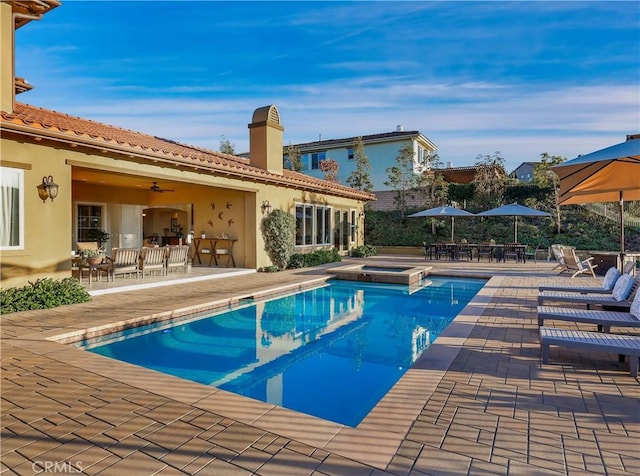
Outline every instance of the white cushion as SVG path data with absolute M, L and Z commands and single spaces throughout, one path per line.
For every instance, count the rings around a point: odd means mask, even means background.
M 611 267 L 605 275 L 603 283 L 603 289 L 608 290 L 612 290 L 618 278 L 620 277 L 621 273 L 616 267 Z
M 640 292 L 636 292 L 635 296 L 632 302 L 632 304 L 630 310 L 631 315 L 632 315 L 637 318 L 640 319 Z
M 612 292 L 612 295 L 616 301 L 623 301 L 628 298 L 629 294 L 633 285 L 633 277 L 627 274 L 624 274 L 618 278 Z

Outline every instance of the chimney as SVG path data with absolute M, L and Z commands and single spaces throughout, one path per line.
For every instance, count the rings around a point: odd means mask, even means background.
M 283 134 L 284 128 L 280 124 L 279 112 L 274 104 L 256 109 L 253 114 L 252 123 L 248 125 L 250 133 L 250 163 L 251 165 L 273 173 L 279 174 L 283 174 Z
M 403 132 L 404 130 L 403 126 L 404 125 L 400 124 L 396 126 L 396 132 Z
M 14 110 L 15 89 L 14 84 L 14 18 L 11 4 L 4 2 L 0 2 L 0 9 L 2 13 L 0 16 L 0 44 L 2 51 L 1 57 L 0 78 L 0 110 L 12 113 Z

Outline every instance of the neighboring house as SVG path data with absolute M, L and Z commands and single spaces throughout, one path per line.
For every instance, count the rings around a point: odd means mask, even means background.
M 442 175 L 445 181 L 449 183 L 462 184 L 468 184 L 472 182 L 475 178 L 477 172 L 477 168 L 474 164 L 474 166 L 456 167 L 450 167 L 438 169 L 435 169 L 434 172 Z
M 523 182 L 531 182 L 533 179 L 534 170 L 535 166 L 541 164 L 541 162 L 522 162 L 509 176 Z
M 388 179 L 387 169 L 396 165 L 396 159 L 401 148 L 407 145 L 411 146 L 414 152 L 414 172 L 418 174 L 424 171 L 423 163 L 430 154 L 434 153 L 437 149 L 435 145 L 419 131 L 404 131 L 401 126 L 397 126 L 397 130 L 392 132 L 361 136 L 364 144 L 365 153 L 371 166 L 370 177 L 374 192 L 391 189 L 384 184 Z M 357 137 L 350 137 L 341 139 L 330 139 L 298 144 L 292 144 L 300 150 L 303 165 L 302 172 L 308 175 L 318 178 L 324 178 L 324 172 L 320 170 L 320 162 L 327 159 L 335 160 L 338 165 L 338 178 L 341 183 L 346 184 L 346 180 L 356 168 L 356 162 L 354 157 L 353 146 Z M 286 146 L 283 152 L 283 166 L 288 167 L 288 160 Z
M 111 237 L 106 247 L 141 247 L 148 239 L 169 244 L 179 241 L 180 233 L 212 236 L 224 233 L 235 239 L 234 256 L 238 266 L 256 268 L 270 265 L 260 229 L 261 219 L 273 209 L 286 210 L 296 218 L 296 252 L 303 252 L 323 247 L 337 247 L 343 254 L 363 242 L 364 203 L 376 199 L 372 194 L 282 169 L 283 131 L 277 107 L 270 105 L 256 109 L 249 127 L 250 155 L 248 159 L 209 150 L 56 112 L 15 101 L 15 94 L 28 90 L 25 80 L 16 80 L 14 73 L 14 30 L 40 17 L 61 4 L 55 0 L 32 2 L 10 2 L 2 0 L 0 4 L 1 65 L 0 76 L 0 192 L 3 206 L 0 215 L 1 287 L 22 285 L 42 277 L 60 278 L 71 276 L 71 251 L 94 230 L 105 230 Z M 58 186 L 54 196 L 50 181 Z

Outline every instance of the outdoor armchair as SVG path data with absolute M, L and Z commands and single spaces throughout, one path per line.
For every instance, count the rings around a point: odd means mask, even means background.
M 166 265 L 167 269 L 167 273 L 172 270 L 176 270 L 183 269 L 186 275 L 188 268 L 188 263 L 189 245 L 179 245 L 177 246 L 169 246 L 168 249 L 167 261 Z
M 572 278 L 584 273 L 591 273 L 593 277 L 595 277 L 595 273 L 594 269 L 598 266 L 592 263 L 594 258 L 590 257 L 584 260 L 579 259 L 576 254 L 575 249 L 571 247 L 563 247 L 562 250 L 564 258 L 564 263 L 568 272 L 573 272 Z
M 146 274 L 151 274 L 158 271 L 161 275 L 166 275 L 166 267 L 167 251 L 166 247 L 143 247 L 140 254 L 141 272 L 143 279 Z
M 123 274 L 130 275 L 135 274 L 137 279 L 140 275 L 140 267 L 139 263 L 140 255 L 140 250 L 137 248 L 113 248 L 111 256 L 109 259 L 112 264 L 112 276 Z

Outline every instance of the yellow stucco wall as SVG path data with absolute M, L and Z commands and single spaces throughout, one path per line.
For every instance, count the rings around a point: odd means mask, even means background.
M 45 140 L 23 142 L 5 133 L 0 140 L 0 148 L 3 166 L 19 164 L 25 171 L 25 250 L 3 251 L 0 259 L 1 287 L 24 285 L 29 280 L 47 276 L 58 278 L 70 276 L 70 255 L 75 246 L 74 237 L 73 210 L 77 202 L 138 205 L 142 207 L 157 207 L 181 204 L 193 204 L 193 230 L 198 238 L 203 230 L 209 237 L 225 233 L 238 239 L 234 248 L 234 257 L 239 267 L 258 268 L 272 264 L 265 252 L 260 226 L 263 214 L 259 206 L 267 199 L 273 208 L 287 211 L 293 215 L 296 203 L 320 204 L 342 210 L 362 210 L 362 203 L 355 200 L 226 177 L 219 177 L 143 163 L 120 160 L 115 156 L 97 155 L 86 149 L 68 147 Z M 150 184 L 152 180 L 179 182 L 172 193 L 155 193 L 148 190 L 95 185 L 72 180 L 73 169 L 88 169 L 112 176 L 134 175 L 144 177 Z M 59 188 L 59 196 L 52 202 L 42 203 L 37 194 L 36 186 L 48 175 L 52 175 Z M 182 223 L 185 234 L 191 231 L 191 223 Z M 362 227 L 360 227 L 358 243 L 362 244 Z
M 10 4 L 2 2 L 0 5 L 0 49 L 3 53 L 0 56 L 0 109 L 4 111 L 13 111 L 14 89 L 14 63 L 13 54 L 8 54 L 4 52 L 13 52 L 14 30 L 12 8 Z
M 25 223 L 24 250 L 2 250 L 1 258 L 2 287 L 26 284 L 27 279 L 32 280 L 44 277 L 62 278 L 70 276 L 71 224 L 71 167 L 65 164 L 65 151 L 46 148 L 35 145 L 15 142 L 2 139 L 0 143 L 0 161 L 2 166 L 14 166 L 24 169 L 24 217 Z M 51 175 L 59 187 L 58 197 L 53 201 L 47 199 L 44 204 L 37 194 L 37 185 L 41 183 L 43 176 Z

